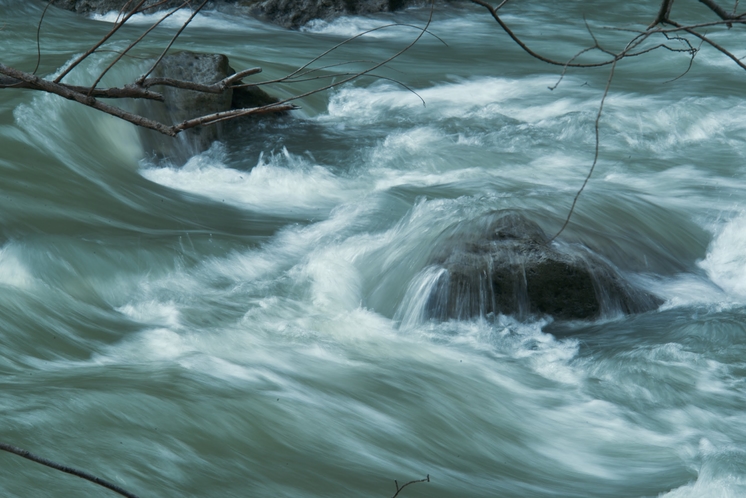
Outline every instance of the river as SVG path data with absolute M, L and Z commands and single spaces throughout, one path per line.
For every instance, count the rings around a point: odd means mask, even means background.
M 594 121 L 609 73 L 608 69 L 570 71 L 553 91 L 562 69 L 529 58 L 479 6 L 455 4 L 435 8 L 429 35 L 377 74 L 400 80 L 418 95 L 390 80 L 368 78 L 301 100 L 292 117 L 243 125 L 240 131 L 184 161 L 153 158 L 134 126 L 57 97 L 24 90 L 0 90 L 0 440 L 103 477 L 142 497 L 390 497 L 403 482 L 431 477 L 402 491 L 399 497 L 616 497 L 717 498 L 746 496 L 746 135 L 745 72 L 704 46 L 687 75 L 688 54 L 663 50 L 620 62 L 601 117 L 599 163 L 561 240 L 584 245 L 664 301 L 655 312 L 563 324 L 541 317 L 523 322 L 504 316 L 436 323 L 418 315 L 418 287 L 441 233 L 502 209 L 521 209 L 550 234 L 557 232 L 594 158 Z M 205 11 L 186 30 L 174 48 L 225 53 L 237 70 L 261 65 L 264 79 L 286 74 L 352 34 L 391 22 L 425 25 L 427 8 L 314 23 L 299 31 L 289 31 L 224 11 Z M 603 27 L 645 26 L 655 17 L 655 2 L 558 2 L 540 0 L 506 5 L 504 19 L 538 51 L 565 59 L 592 43 L 582 17 L 603 42 L 618 48 L 631 34 Z M 111 17 L 87 18 L 50 8 L 41 31 L 41 75 L 52 75 L 109 30 Z M 7 497 L 109 496 L 107 490 L 9 454 L 0 454 L 0 495 Z M 35 28 L 45 2 L 0 1 L 0 56 L 5 64 L 31 71 L 36 62 Z M 418 36 L 412 27 L 379 30 L 334 52 L 315 66 L 388 57 Z M 140 74 L 185 18 L 176 16 L 106 77 L 104 84 L 121 84 Z M 88 83 L 150 18 L 139 18 L 65 81 Z M 710 19 L 698 2 L 680 0 L 674 11 L 681 20 Z M 742 27 L 711 31 L 715 39 L 734 48 L 745 41 Z M 282 98 L 319 84 L 267 88 Z

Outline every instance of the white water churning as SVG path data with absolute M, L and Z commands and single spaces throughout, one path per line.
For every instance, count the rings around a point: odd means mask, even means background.
M 412 87 L 427 103 L 391 81 L 363 80 L 305 101 L 292 118 L 260 123 L 179 164 L 152 158 L 130 125 L 54 97 L 0 89 L 0 439 L 103 476 L 142 496 L 386 497 L 394 494 L 394 482 L 432 477 L 401 492 L 403 497 L 737 497 L 746 495 L 746 300 L 742 282 L 745 181 L 743 73 L 716 54 L 703 51 L 685 78 L 666 84 L 688 66 L 687 56 L 669 51 L 619 64 L 602 118 L 600 162 L 560 243 L 593 251 L 631 285 L 662 301 L 640 313 L 567 321 L 536 315 L 429 319 L 425 292 L 444 276 L 437 257 L 447 237 L 506 209 L 524 213 L 548 234 L 558 231 L 593 159 L 595 114 L 609 73 L 570 70 L 556 91 L 548 90 L 562 71 L 529 58 L 475 5 L 439 6 L 430 29 L 449 45 L 427 36 L 382 73 Z M 175 48 L 227 54 L 237 70 L 260 65 L 268 78 L 287 73 L 358 30 L 389 22 L 422 24 L 426 14 L 416 8 L 395 15 L 345 18 L 294 32 L 219 12 L 205 12 L 185 32 Z M 594 29 L 642 22 L 652 14 L 650 4 L 599 2 L 589 12 L 585 3 L 507 4 L 505 19 L 538 50 L 569 57 L 588 41 L 583 14 Z M 51 8 L 43 25 L 41 74 L 51 74 L 109 26 L 108 18 L 88 19 Z M 0 496 L 100 496 L 98 489 L 9 455 L 0 455 Z M 43 5 L 0 0 L 0 55 L 19 67 L 32 68 L 37 58 L 33 33 Z M 409 43 L 413 29 L 380 31 L 336 53 L 327 63 L 378 58 Z M 106 67 L 112 53 L 103 51 L 81 68 L 80 81 Z M 170 24 L 143 45 L 150 57 L 174 34 Z M 139 74 L 141 59 L 107 76 L 115 83 Z M 106 50 L 122 50 L 128 44 L 114 38 Z M 625 39 L 619 32 L 603 32 L 610 41 Z

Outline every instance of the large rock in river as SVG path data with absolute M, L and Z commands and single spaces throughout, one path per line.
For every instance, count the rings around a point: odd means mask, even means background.
M 486 233 L 467 238 L 460 237 L 451 248 L 437 256 L 435 262 L 444 269 L 431 289 L 425 308 L 426 318 L 447 319 L 465 319 L 493 314 L 515 315 L 519 318 L 541 315 L 549 315 L 558 319 L 592 319 L 617 313 L 636 313 L 654 309 L 661 304 L 661 299 L 630 284 L 609 263 L 582 247 L 552 243 L 537 224 L 514 212 L 499 212 L 488 226 Z
M 153 86 L 154 90 L 160 92 L 164 97 L 164 102 L 141 102 L 139 112 L 146 116 L 167 124 L 176 124 L 188 119 L 234 109 L 257 107 L 278 101 L 259 88 L 228 88 L 220 93 L 211 93 L 188 90 L 167 86 Z M 208 54 L 185 51 L 165 56 L 159 63 L 151 76 L 158 78 L 167 78 L 210 85 L 236 73 L 229 63 L 228 57 L 222 54 Z M 198 127 L 184 131 L 177 138 L 178 144 L 175 148 L 173 138 L 163 136 L 151 130 L 143 130 L 145 150 L 156 155 L 183 159 L 208 148 L 212 142 L 219 138 L 224 126 L 234 126 L 235 120 L 213 125 Z

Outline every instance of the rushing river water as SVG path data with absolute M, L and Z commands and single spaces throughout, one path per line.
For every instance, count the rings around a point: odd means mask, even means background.
M 584 244 L 665 302 L 655 312 L 564 325 L 544 318 L 522 323 L 508 317 L 439 323 L 422 320 L 419 310 L 429 257 L 445 232 L 501 209 L 520 209 L 551 234 L 559 229 L 593 159 L 594 120 L 609 70 L 570 71 L 556 90 L 549 91 L 562 70 L 529 58 L 476 5 L 437 7 L 430 30 L 448 44 L 428 35 L 380 74 L 406 82 L 424 101 L 392 81 L 367 79 L 302 100 L 294 116 L 247 126 L 184 163 L 153 159 L 134 126 L 59 98 L 23 90 L 0 90 L 0 440 L 109 479 L 143 497 L 390 497 L 399 483 L 431 475 L 431 482 L 411 485 L 399 497 L 746 497 L 746 116 L 745 73 L 716 52 L 703 50 L 686 76 L 668 84 L 689 66 L 687 54 L 664 51 L 620 63 L 602 116 L 600 161 L 562 241 Z M 187 29 L 175 48 L 226 53 L 237 70 L 262 65 L 265 78 L 287 73 L 348 36 L 391 21 L 424 25 L 425 9 L 375 17 L 349 17 L 292 32 L 226 12 L 205 12 Z M 538 50 L 564 59 L 590 43 L 582 16 L 607 44 L 618 47 L 631 35 L 601 26 L 646 26 L 657 12 L 655 2 L 541 2 L 509 3 L 505 19 Z M 9 454 L 0 454 L 0 495 L 7 497 L 109 496 L 107 490 Z M 42 30 L 40 75 L 52 74 L 109 30 L 111 17 L 94 19 L 50 8 Z M 0 61 L 30 71 L 36 63 L 35 29 L 45 2 L 0 1 Z M 326 63 L 386 58 L 418 35 L 411 27 L 375 32 L 330 55 Z M 137 57 L 155 57 L 184 18 L 177 17 L 136 50 Z M 130 58 L 108 75 L 105 84 L 122 84 L 144 71 L 148 61 Z M 113 57 L 104 50 L 71 75 L 69 82 L 88 83 Z M 696 1 L 680 0 L 674 9 L 683 20 L 710 19 Z M 142 18 L 103 48 L 120 51 L 148 20 Z M 746 40 L 739 27 L 713 36 L 735 48 Z M 284 97 L 319 83 L 269 88 Z

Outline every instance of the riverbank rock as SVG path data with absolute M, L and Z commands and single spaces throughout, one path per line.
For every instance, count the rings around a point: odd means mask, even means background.
M 257 107 L 278 101 L 259 88 L 229 88 L 220 93 L 210 93 L 181 89 L 168 86 L 155 86 L 152 88 L 164 96 L 164 103 L 151 101 L 139 103 L 141 114 L 164 123 L 178 123 L 188 119 L 233 109 Z M 165 56 L 156 67 L 151 76 L 158 78 L 168 78 L 208 85 L 215 83 L 235 73 L 229 62 L 228 57 L 222 54 L 207 54 L 184 51 Z M 159 156 L 165 156 L 179 159 L 185 158 L 207 149 L 216 140 L 220 138 L 224 128 L 235 126 L 241 121 L 255 117 L 247 117 L 207 126 L 199 127 L 184 131 L 175 139 L 163 136 L 151 130 L 143 130 L 145 150 Z
M 258 0 L 244 0 L 238 3 L 247 6 L 251 14 L 263 20 L 291 29 L 296 29 L 306 24 L 310 21 L 318 19 L 327 21 L 343 15 L 361 15 L 395 11 L 421 2 L 410 0 Z
M 296 29 L 314 19 L 330 20 L 343 15 L 370 14 L 395 11 L 413 5 L 424 4 L 422 0 L 213 0 L 206 5 L 206 9 L 218 9 L 226 7 L 238 7 L 238 11 L 287 28 Z M 61 8 L 83 14 L 101 14 L 120 11 L 127 4 L 127 0 L 57 0 L 54 5 Z M 144 7 L 155 6 L 150 12 L 174 8 L 183 4 L 183 0 L 168 0 L 162 3 L 161 0 L 147 0 Z
M 53 6 L 83 14 L 87 14 L 96 13 L 101 14 L 119 11 L 128 4 L 128 0 L 55 0 Z M 146 0 L 144 7 L 155 6 L 154 10 L 160 10 L 171 9 L 183 4 L 183 0 L 166 0 L 164 4 L 159 0 Z M 132 2 L 129 2 L 129 7 L 132 8 Z
M 465 239 L 461 237 L 446 252 L 436 256 L 436 261 L 444 270 L 432 288 L 426 304 L 426 318 L 445 319 L 466 319 L 493 314 L 513 315 L 523 319 L 531 316 L 548 315 L 560 320 L 593 319 L 618 313 L 638 313 L 654 309 L 661 304 L 661 299 L 628 283 L 609 263 L 582 247 L 548 243 L 548 238 L 537 224 L 515 212 L 496 213 L 485 233 Z

